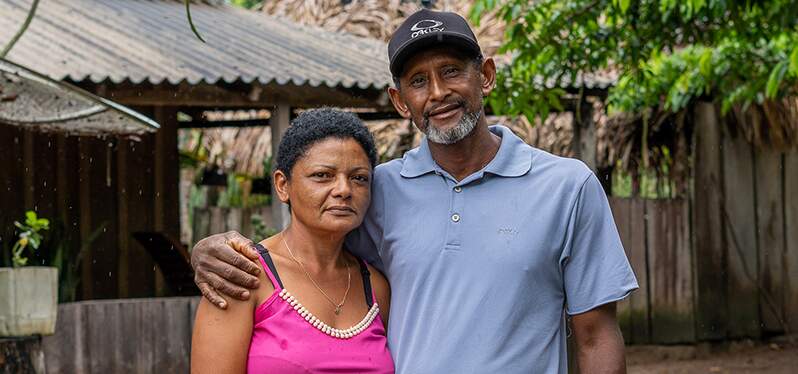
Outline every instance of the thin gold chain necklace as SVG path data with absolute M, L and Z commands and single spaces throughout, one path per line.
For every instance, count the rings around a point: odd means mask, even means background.
M 285 240 L 285 236 L 281 234 L 281 239 L 284 245 L 287 249 L 291 257 L 300 267 L 306 276 L 327 300 L 329 302 L 335 307 L 334 311 L 336 315 L 340 315 L 341 310 L 347 298 L 351 285 L 351 275 L 349 263 L 348 261 L 344 260 L 347 270 L 347 287 L 345 293 L 341 302 L 336 304 L 318 284 L 311 276 L 306 269 L 304 265 L 300 260 L 296 258 Z

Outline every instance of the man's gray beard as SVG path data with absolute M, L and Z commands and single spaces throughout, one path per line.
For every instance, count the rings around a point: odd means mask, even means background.
M 466 112 L 455 127 L 447 131 L 442 131 L 433 126 L 431 126 L 428 119 L 424 120 L 425 124 L 423 132 L 429 141 L 437 144 L 448 145 L 456 143 L 463 139 L 467 136 L 475 129 L 481 114 L 481 111 L 477 111 L 473 112 Z

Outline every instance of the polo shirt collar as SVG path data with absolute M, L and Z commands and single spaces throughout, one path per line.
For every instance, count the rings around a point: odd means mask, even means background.
M 501 137 L 500 147 L 495 157 L 482 171 L 506 177 L 517 177 L 525 174 L 530 170 L 532 162 L 532 149 L 508 128 L 500 125 L 489 126 L 491 132 Z M 418 148 L 405 153 L 403 166 L 400 175 L 408 178 L 412 178 L 436 171 L 439 167 L 432 157 L 426 136 Z

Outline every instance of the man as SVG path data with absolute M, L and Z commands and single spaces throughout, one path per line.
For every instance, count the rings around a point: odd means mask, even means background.
M 420 147 L 375 169 L 371 206 L 363 225 L 348 237 L 349 248 L 382 268 L 392 286 L 391 317 L 387 333 L 398 373 L 566 373 L 566 314 L 571 316 L 579 367 L 583 373 L 619 373 L 625 371 L 623 341 L 615 317 L 615 303 L 638 287 L 621 245 L 604 192 L 592 172 L 580 161 L 557 157 L 527 145 L 504 126 L 488 126 L 482 103 L 495 84 L 496 70 L 494 60 L 482 57 L 477 41 L 465 20 L 457 14 L 422 10 L 410 16 L 395 32 L 389 43 L 390 69 L 396 85 L 388 90 L 395 109 L 405 118 L 409 118 L 426 136 Z M 248 240 L 234 232 L 210 237 L 197 244 L 191 258 L 197 272 L 196 282 L 205 296 L 220 306 L 224 303 L 217 291 L 241 298 L 248 298 L 248 292 L 236 284 L 251 288 L 257 268 L 230 246 L 251 258 L 256 258 Z

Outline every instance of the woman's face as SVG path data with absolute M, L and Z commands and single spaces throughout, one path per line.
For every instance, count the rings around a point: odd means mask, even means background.
M 359 143 L 351 138 L 343 139 L 330 137 L 312 144 L 293 166 L 289 181 L 281 171 L 275 172 L 274 180 L 279 198 L 284 202 L 291 201 L 292 219 L 315 231 L 345 234 L 361 224 L 370 202 L 370 184 L 372 172 L 368 157 Z

